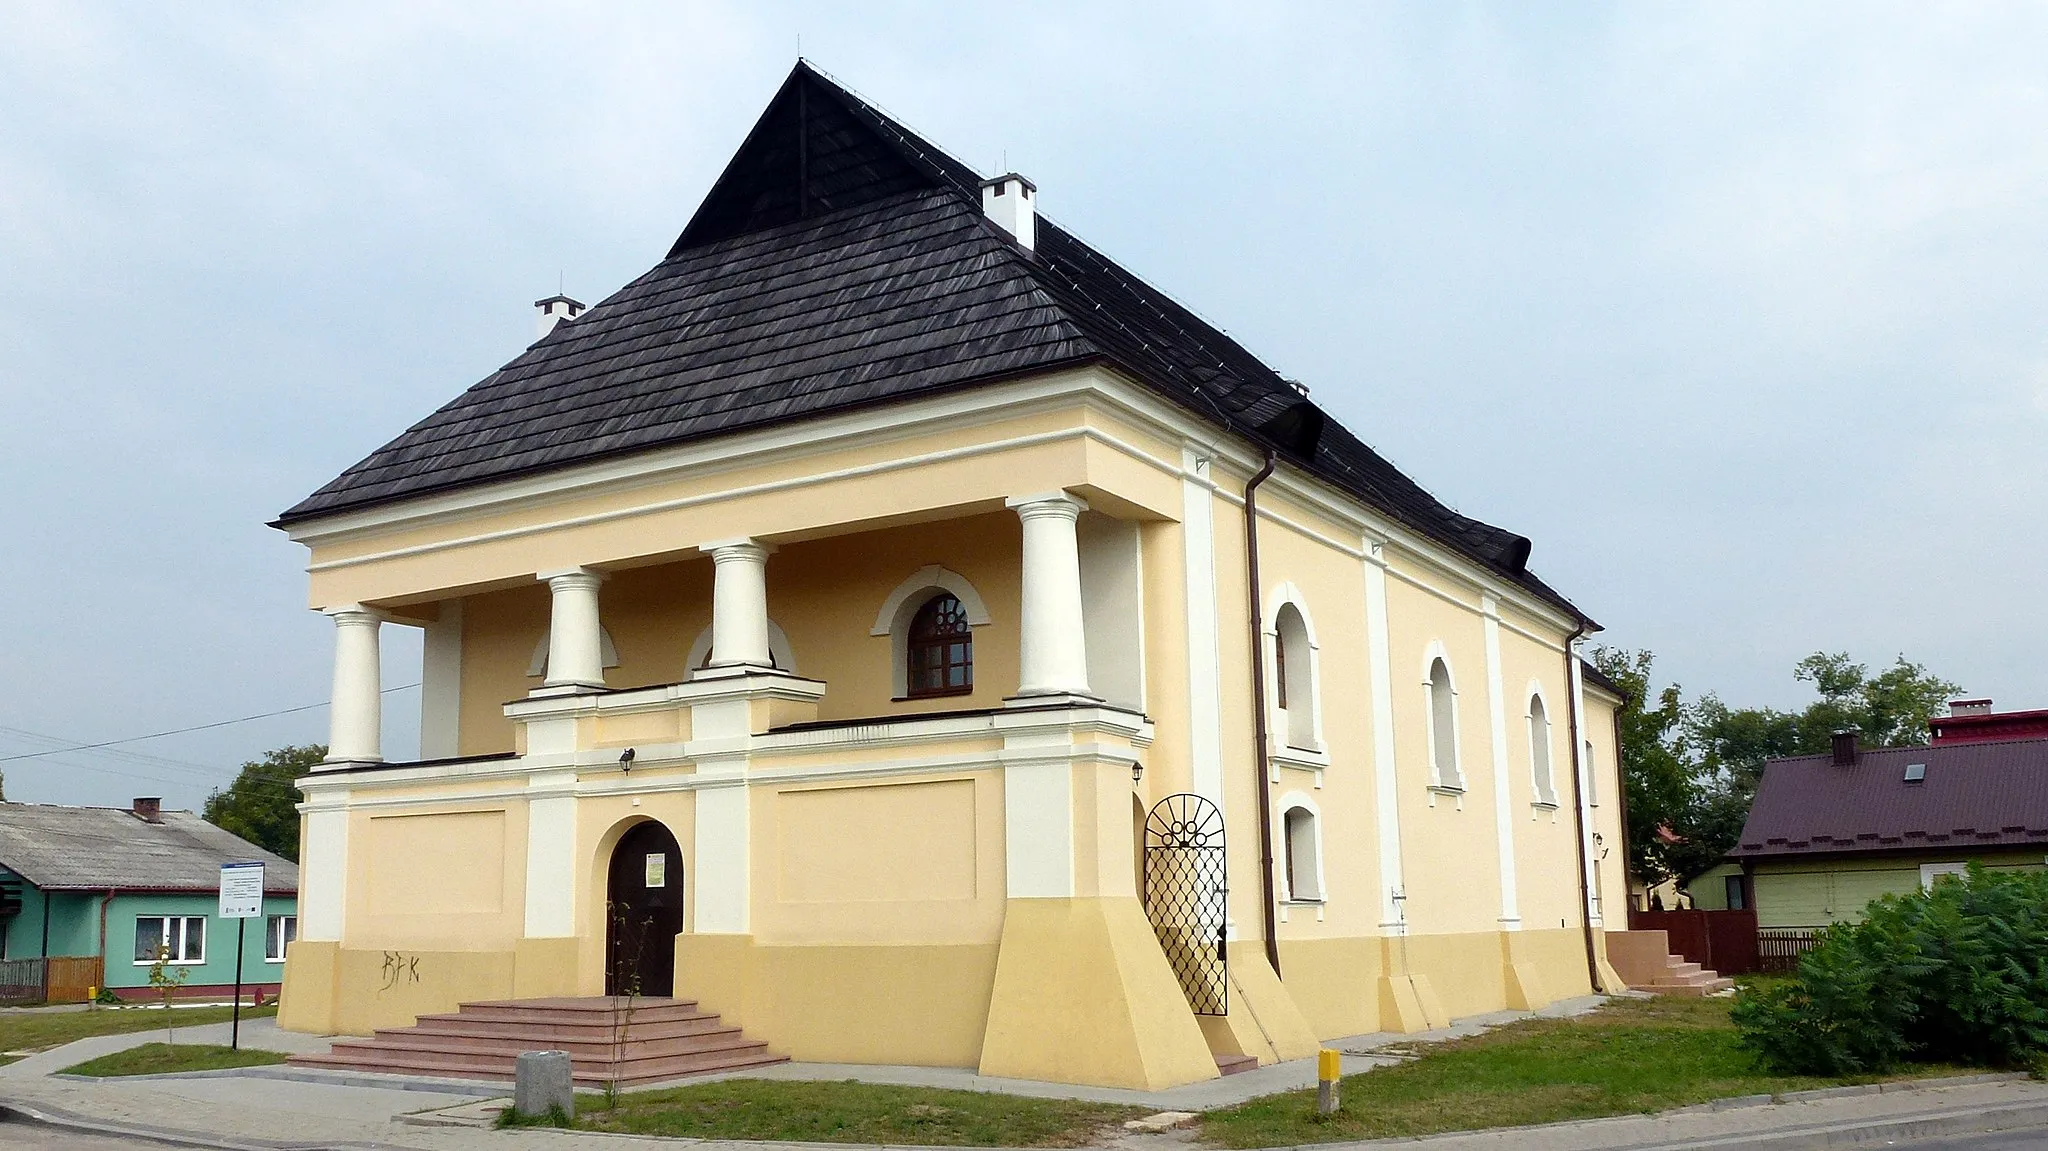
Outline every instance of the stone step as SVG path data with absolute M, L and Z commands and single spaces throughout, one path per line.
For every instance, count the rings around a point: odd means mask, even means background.
M 572 1077 L 578 1085 L 596 1087 L 615 1080 L 622 1084 L 640 1084 L 787 1062 L 786 1057 L 767 1052 L 764 1045 L 750 1045 L 743 1049 L 632 1061 L 616 1070 L 602 1065 L 572 1061 Z M 379 1051 L 366 1054 L 338 1052 L 333 1054 L 293 1056 L 290 1061 L 293 1065 L 329 1069 L 507 1082 L 514 1078 L 514 1061 L 507 1058 L 486 1066 L 430 1052 Z
M 649 1019 L 634 1016 L 629 1020 L 595 1022 L 567 1022 L 540 1020 L 493 1019 L 461 1014 L 422 1016 L 413 1028 L 379 1030 L 376 1035 L 424 1033 L 448 1035 L 488 1035 L 536 1041 L 568 1040 L 608 1042 L 623 1033 L 628 1040 L 644 1038 L 667 1038 L 719 1029 L 722 1025 L 719 1015 L 698 1013 L 691 1016 Z
M 635 1020 L 663 1020 L 692 1017 L 703 1013 L 696 1002 L 689 1000 L 636 998 L 630 1002 L 622 998 L 595 997 L 590 999 L 547 999 L 469 1002 L 461 1004 L 456 1013 L 445 1013 L 431 1017 L 516 1022 L 545 1022 L 585 1025 L 605 1022 L 617 1015 L 629 1014 Z
M 1219 1054 L 1214 1056 L 1220 1076 L 1227 1076 L 1254 1070 L 1259 1066 L 1256 1057 L 1248 1055 L 1226 1054 Z
M 411 1032 L 406 1031 L 384 1032 L 368 1040 L 338 1040 L 335 1047 L 347 1046 L 354 1050 L 396 1050 L 475 1053 L 511 1057 L 530 1050 L 563 1050 L 578 1060 L 635 1059 L 725 1049 L 746 1041 L 737 1027 L 726 1027 L 666 1038 L 631 1038 L 625 1042 L 565 1040 L 551 1036 L 537 1039 L 486 1034 L 455 1034 L 429 1031 Z
M 1667 962 L 1666 978 L 1697 974 L 1703 970 L 1702 964 L 1687 961 L 1673 963 Z

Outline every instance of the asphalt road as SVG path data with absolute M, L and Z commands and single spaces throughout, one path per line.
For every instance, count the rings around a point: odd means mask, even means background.
M 2048 1148 L 2048 1126 L 1978 1135 L 1958 1136 L 1920 1142 L 1888 1145 L 1896 1151 L 2041 1151 Z

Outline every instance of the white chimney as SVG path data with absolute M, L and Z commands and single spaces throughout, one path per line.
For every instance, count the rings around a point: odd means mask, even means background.
M 574 319 L 587 309 L 585 305 L 564 295 L 557 295 L 534 302 L 538 313 L 538 335 L 545 338 L 560 322 Z
M 1035 249 L 1035 186 L 1021 175 L 1010 173 L 982 182 L 982 207 L 986 215 L 1027 250 Z

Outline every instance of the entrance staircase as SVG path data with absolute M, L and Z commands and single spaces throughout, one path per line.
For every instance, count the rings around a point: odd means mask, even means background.
M 1647 980 L 1639 982 L 1634 978 L 1628 979 L 1631 989 L 1666 995 L 1700 997 L 1709 996 L 1734 987 L 1733 980 L 1720 976 L 1715 970 L 1703 968 L 1701 964 L 1684 960 L 1682 956 L 1667 953 L 1663 967 L 1650 973 Z
M 596 1088 L 612 1081 L 624 1087 L 787 1061 L 691 1001 L 661 998 L 618 999 L 594 996 L 463 1003 L 456 1013 L 420 1016 L 413 1027 L 377 1030 L 372 1037 L 338 1039 L 328 1054 L 292 1056 L 287 1062 L 304 1067 L 499 1081 L 514 1079 L 516 1057 L 523 1052 L 558 1049 L 570 1054 L 574 1083 Z

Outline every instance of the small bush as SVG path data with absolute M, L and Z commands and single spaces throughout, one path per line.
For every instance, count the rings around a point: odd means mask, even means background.
M 1763 986 L 1743 996 L 1732 1011 L 1744 1046 L 1782 1073 L 1836 1076 L 1880 1073 L 1909 1060 L 2029 1066 L 2048 1053 L 2048 871 L 1991 872 L 1973 864 L 1966 877 L 1938 880 L 1930 892 L 1885 897 L 1870 904 L 1863 922 L 1826 927 L 1792 980 Z

